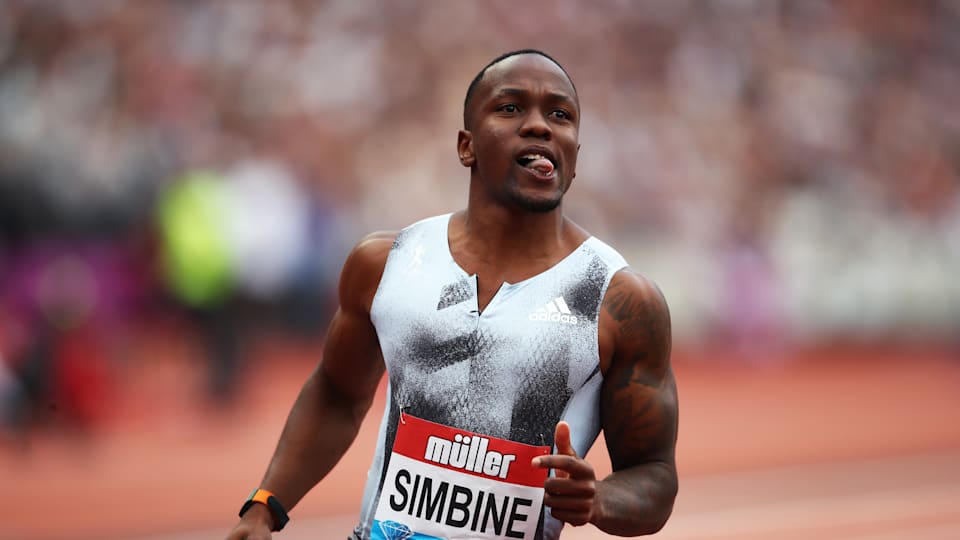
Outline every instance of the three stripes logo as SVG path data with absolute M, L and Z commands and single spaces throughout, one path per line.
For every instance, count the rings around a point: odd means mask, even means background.
M 533 321 L 556 322 L 573 325 L 578 324 L 578 319 L 571 311 L 565 301 L 562 297 L 558 297 L 549 302 L 543 307 L 539 308 L 528 316 L 529 320 Z

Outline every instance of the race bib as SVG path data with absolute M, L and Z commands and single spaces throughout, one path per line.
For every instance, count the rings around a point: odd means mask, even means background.
M 550 446 L 532 446 L 452 428 L 404 414 L 398 424 L 395 441 L 371 532 L 371 538 L 377 540 L 480 539 L 514 538 L 534 539 L 543 502 L 543 485 L 548 473 L 547 469 L 534 468 L 529 464 L 534 457 L 550 453 Z

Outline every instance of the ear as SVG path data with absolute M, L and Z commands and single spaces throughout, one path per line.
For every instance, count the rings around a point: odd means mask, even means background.
M 461 129 L 458 133 L 457 149 L 459 159 L 462 165 L 466 167 L 471 167 L 475 164 L 476 160 L 473 148 L 472 139 L 472 133 L 469 131 Z

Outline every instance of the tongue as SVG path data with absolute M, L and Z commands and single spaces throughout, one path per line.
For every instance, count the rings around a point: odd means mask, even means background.
M 536 170 L 540 173 L 544 175 L 549 175 L 554 171 L 554 167 L 551 161 L 545 158 L 539 158 L 527 164 L 527 167 Z

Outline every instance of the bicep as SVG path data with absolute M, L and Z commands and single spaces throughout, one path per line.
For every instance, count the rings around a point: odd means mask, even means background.
M 325 381 L 343 397 L 359 403 L 371 399 L 385 370 L 376 330 L 370 318 L 371 307 L 395 233 L 375 233 L 362 240 L 351 252 L 344 264 L 338 289 L 339 306 L 328 328 L 319 373 Z
M 611 283 L 604 300 L 603 321 L 611 331 L 613 345 L 605 368 L 600 407 L 602 427 L 614 470 L 652 461 L 673 463 L 678 423 L 678 405 L 676 384 L 670 364 L 671 335 L 669 314 L 665 300 L 653 283 L 629 271 L 617 275 Z
M 641 381 L 647 377 L 640 368 L 618 370 L 605 380 L 601 404 L 601 419 L 606 443 L 614 471 L 650 461 L 673 462 L 678 420 L 677 391 L 672 371 L 668 371 L 659 384 L 653 386 Z
M 361 313 L 354 313 L 342 308 L 337 311 L 332 320 L 327 335 L 320 369 L 323 377 L 343 397 L 357 401 L 365 401 L 372 398 L 384 371 L 384 365 L 375 330 L 368 316 Z

